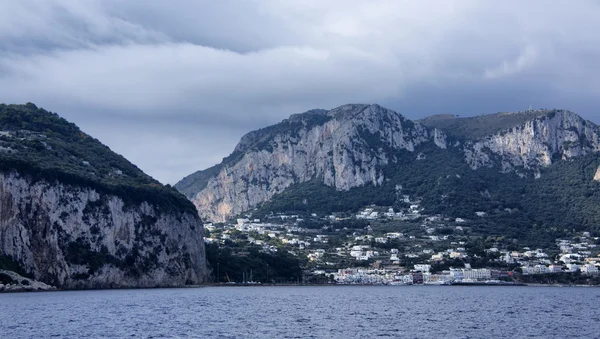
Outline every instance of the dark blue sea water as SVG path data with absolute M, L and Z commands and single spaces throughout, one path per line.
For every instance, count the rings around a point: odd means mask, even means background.
M 385 287 L 334 286 L 328 287 L 213 287 L 178 289 L 115 290 L 0 294 L 0 338 L 123 338 L 127 337 L 140 338 L 373 338 L 377 337 L 400 338 L 600 338 L 600 288 L 506 287 L 489 287 L 403 286 Z

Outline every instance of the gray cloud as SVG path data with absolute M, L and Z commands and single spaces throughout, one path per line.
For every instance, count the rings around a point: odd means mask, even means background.
M 185 175 L 221 161 L 245 132 L 312 108 L 330 108 L 349 102 L 381 103 L 412 118 L 444 112 L 467 115 L 524 109 L 529 106 L 569 108 L 597 122 L 597 94 L 600 89 L 600 37 L 596 33 L 600 28 L 600 7 L 596 1 L 507 1 L 494 4 L 480 1 L 306 0 L 143 1 L 93 0 L 23 0 L 0 3 L 0 102 L 33 102 L 73 121 L 161 181 L 172 184 Z

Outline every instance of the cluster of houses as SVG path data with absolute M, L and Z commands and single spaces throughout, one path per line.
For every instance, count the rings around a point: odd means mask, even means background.
M 402 211 L 395 212 L 393 208 L 390 208 L 386 211 L 377 211 L 373 208 L 366 208 L 355 215 L 355 219 L 375 220 L 379 219 L 384 218 L 395 220 L 410 220 L 415 219 L 421 216 L 421 211 L 423 210 L 418 203 L 415 203 L 410 205 L 410 206 L 406 212 Z M 409 196 L 405 196 L 405 202 L 409 202 L 407 197 Z
M 366 284 L 439 284 L 496 280 L 507 276 L 509 272 L 484 268 L 474 269 L 468 267 L 432 273 L 430 265 L 455 259 L 469 262 L 473 254 L 466 251 L 468 238 L 461 236 L 469 224 L 462 218 L 451 219 L 438 216 L 421 216 L 418 202 L 413 202 L 406 196 L 409 208 L 397 212 L 392 208 L 383 209 L 365 208 L 352 218 L 368 220 L 399 220 L 414 219 L 418 215 L 418 232 L 374 232 L 369 225 L 362 229 L 309 229 L 301 227 L 303 220 L 297 215 L 275 215 L 267 222 L 252 218 L 239 218 L 235 224 L 216 225 L 208 224 L 204 226 L 210 233 L 204 241 L 224 244 L 228 241 L 246 241 L 253 245 L 262 247 L 264 251 L 275 252 L 283 246 L 292 253 L 306 258 L 312 273 L 316 275 L 324 271 L 339 283 Z M 566 239 L 557 240 L 557 247 L 561 250 L 558 256 L 548 254 L 547 250 L 524 248 L 520 251 L 510 251 L 494 247 L 484 250 L 504 266 L 520 267 L 521 274 L 549 274 L 563 272 L 580 272 L 584 274 L 599 274 L 600 258 L 596 244 L 598 240 L 584 232 L 572 240 Z M 331 215 L 320 218 L 335 223 L 346 219 Z M 340 264 L 355 261 L 354 268 L 339 269 Z M 452 238 L 438 231 L 442 228 L 452 230 Z M 409 270 L 406 266 L 408 262 L 422 262 Z M 482 211 L 476 217 L 485 217 Z M 401 246 L 389 246 L 400 242 Z M 310 218 L 317 218 L 315 213 Z
M 340 284 L 367 284 L 400 285 L 425 284 L 434 285 L 443 285 L 461 283 L 501 283 L 498 279 L 510 276 L 512 272 L 484 268 L 476 269 L 472 269 L 468 263 L 464 268 L 459 269 L 451 268 L 440 273 L 434 274 L 430 272 L 431 266 L 427 264 L 416 264 L 411 272 L 406 272 L 396 269 L 376 269 L 354 268 L 339 269 L 333 276 L 333 280 Z
M 546 254 L 539 249 L 534 251 L 529 250 L 522 253 L 506 253 L 505 257 L 507 261 L 520 263 L 523 274 L 548 274 L 566 272 L 572 273 L 577 272 L 581 272 L 582 274 L 595 275 L 600 273 L 600 255 L 594 256 L 591 253 L 596 252 L 597 245 L 593 241 L 588 232 L 582 232 L 578 240 L 561 239 L 557 240 L 557 245 L 560 249 L 561 253 L 553 260 Z
M 237 223 L 220 226 L 213 225 L 212 223 L 206 224 L 203 227 L 211 234 L 203 239 L 208 243 L 214 243 L 225 244 L 228 240 L 236 242 L 235 233 L 248 235 L 244 239 L 253 245 L 260 246 L 267 251 L 273 252 L 277 251 L 277 246 L 273 244 L 273 240 L 277 243 L 301 250 L 308 249 L 313 243 L 328 244 L 328 236 L 321 234 L 315 234 L 297 226 L 296 223 L 292 224 L 284 224 L 268 223 L 262 222 L 258 219 L 237 219 Z M 251 236 L 256 234 L 258 237 Z

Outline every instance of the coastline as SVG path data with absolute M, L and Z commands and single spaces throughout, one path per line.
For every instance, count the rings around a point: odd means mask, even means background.
M 346 287 L 350 286 L 367 287 L 434 287 L 439 286 L 450 287 L 454 286 L 465 287 L 506 287 L 504 286 L 517 287 L 571 287 L 600 288 L 600 285 L 587 285 L 575 284 L 571 285 L 565 284 L 514 283 L 496 283 L 474 282 L 467 283 L 437 284 L 416 284 L 396 285 L 374 284 L 281 284 L 232 284 L 220 283 L 222 284 L 211 283 L 200 285 L 169 286 L 141 287 L 106 288 L 74 289 L 62 289 L 58 288 L 44 289 L 37 289 L 25 288 L 28 286 L 18 286 L 8 290 L 6 289 L 0 291 L 0 294 L 9 293 L 46 292 L 77 291 L 95 291 L 118 290 L 136 290 L 159 289 L 184 289 L 220 287 L 224 288 L 239 287 Z

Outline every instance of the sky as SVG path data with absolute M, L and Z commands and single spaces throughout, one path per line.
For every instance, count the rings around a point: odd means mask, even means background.
M 244 133 L 284 120 L 290 115 L 316 108 L 330 109 L 348 103 L 377 103 L 415 120 L 433 114 L 449 113 L 464 116 L 539 108 L 562 108 L 571 110 L 590 120 L 600 124 L 600 0 L 532 0 L 528 1 L 434 0 L 143 0 L 0 0 L 0 103 L 33 103 L 67 118 L 160 181 L 171 185 L 190 173 L 210 167 L 229 154 Z

